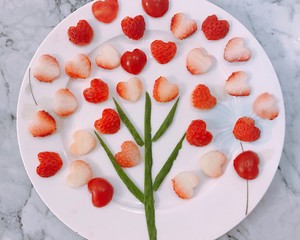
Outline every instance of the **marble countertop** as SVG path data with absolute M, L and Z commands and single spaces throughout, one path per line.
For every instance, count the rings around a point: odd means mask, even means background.
M 16 130 L 16 114 L 18 95 L 24 73 L 34 53 L 47 34 L 62 20 L 75 10 L 90 1 L 82 0 L 0 0 L 0 147 L 0 239 L 4 240 L 27 239 L 83 239 L 79 235 L 72 231 L 53 215 L 41 200 L 32 186 L 26 173 L 19 153 Z M 226 10 L 246 26 L 259 41 L 267 53 L 278 75 L 284 96 L 286 111 L 286 134 L 284 148 L 280 164 L 274 179 L 262 200 L 251 214 L 237 226 L 219 239 L 221 240 L 268 240 L 289 240 L 300 239 L 300 152 L 299 147 L 300 128 L 297 124 L 300 119 L 300 104 L 299 100 L 300 82 L 300 0 L 236 0 L 226 1 L 210 0 L 215 4 Z

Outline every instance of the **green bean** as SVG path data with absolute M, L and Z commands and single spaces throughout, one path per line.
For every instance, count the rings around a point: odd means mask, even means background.
M 139 146 L 143 146 L 144 144 L 144 142 L 136 129 L 121 107 L 115 99 L 116 98 L 113 98 L 116 108 L 120 117 L 120 118 L 127 128 L 135 140 L 136 142 Z
M 104 141 L 101 138 L 96 131 L 94 131 L 100 143 L 105 151 L 113 166 L 119 176 L 130 192 L 142 203 L 144 203 L 144 195 L 142 192 L 136 185 L 128 176 L 120 165 L 117 163 L 115 158 L 111 151 Z
M 180 150 L 182 147 L 183 140 L 185 139 L 186 133 L 185 133 L 177 144 L 167 160 L 164 165 L 159 172 L 156 177 L 154 182 L 153 187 L 154 191 L 157 191 L 163 181 L 171 169 L 175 160 L 176 160 Z
M 152 168 L 153 162 L 152 155 L 152 151 L 151 128 L 151 100 L 149 95 L 147 91 L 146 95 L 145 104 L 144 128 L 144 136 L 145 150 L 144 157 L 145 161 L 144 180 L 144 202 L 146 219 L 149 237 L 150 240 L 157 240 L 157 233 L 155 223 L 155 214 L 154 197 L 152 177 Z
M 173 106 L 163 122 L 158 130 L 155 134 L 152 140 L 154 142 L 158 140 L 167 130 L 172 123 L 177 109 L 178 103 L 180 98 L 179 97 Z

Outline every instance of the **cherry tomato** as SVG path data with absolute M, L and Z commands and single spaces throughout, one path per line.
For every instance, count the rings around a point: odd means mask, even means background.
M 142 0 L 142 5 L 145 12 L 150 16 L 156 18 L 161 17 L 168 11 L 169 7 L 169 0 Z
M 103 178 L 94 178 L 88 182 L 88 188 L 92 195 L 92 202 L 95 207 L 103 207 L 107 205 L 112 199 L 114 192 L 113 186 L 105 179 Z
M 242 178 L 249 180 L 255 179 L 258 175 L 259 171 L 259 164 L 260 160 L 258 156 L 255 152 L 251 151 L 245 151 L 241 153 L 234 159 L 234 167 L 238 175 Z
M 125 70 L 130 73 L 134 74 L 138 74 L 141 72 L 145 65 L 147 61 L 147 57 L 145 53 L 141 50 L 139 49 L 135 49 L 131 52 L 127 51 L 121 57 L 121 65 L 123 68 Z

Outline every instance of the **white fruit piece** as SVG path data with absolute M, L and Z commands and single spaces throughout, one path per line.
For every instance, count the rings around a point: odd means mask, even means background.
M 74 79 L 79 79 L 77 78 L 85 79 L 89 77 L 90 76 L 91 68 L 91 62 L 89 58 L 84 54 L 77 54 L 74 58 L 74 59 L 67 61 L 65 65 L 65 71 L 68 76 Z
M 143 89 L 143 85 L 141 81 L 137 78 L 136 77 L 132 77 L 126 82 L 119 82 L 116 87 L 116 90 L 119 95 L 119 96 L 128 101 L 132 102 L 136 102 L 140 97 L 142 93 Z
M 189 72 L 193 75 L 198 75 L 203 74 L 209 71 L 213 65 L 214 63 L 214 57 L 208 54 L 208 52 L 203 48 L 193 48 L 188 54 L 186 60 L 186 67 Z
M 33 70 L 33 74 L 36 79 L 42 82 L 51 82 L 58 78 L 60 75 L 60 69 L 59 64 L 55 57 L 52 56 L 48 54 L 45 54 L 40 56 L 37 63 L 34 67 Z
M 120 55 L 118 51 L 111 45 L 110 44 L 106 44 L 106 45 L 100 47 L 98 51 L 97 52 L 96 58 L 95 60 L 97 65 L 102 68 L 109 70 L 111 70 L 118 67 L 120 64 Z
M 68 176 L 67 177 L 67 183 L 70 187 L 75 188 L 80 187 L 88 183 L 92 178 L 92 171 L 89 165 L 89 164 L 82 160 L 75 160 L 71 163 L 70 168 L 70 172 Z
M 68 116 L 74 113 L 76 110 L 78 106 L 78 103 L 76 98 L 74 94 L 68 89 L 60 89 L 55 92 L 54 100 L 53 109 L 55 113 L 59 116 L 64 117 Z
M 258 96 L 254 102 L 252 107 L 255 114 L 261 118 L 264 119 L 272 120 L 276 118 L 279 114 L 279 110 L 277 104 L 277 100 L 275 96 L 267 92 L 265 92 Z
M 249 96 L 251 92 L 251 89 L 248 82 L 248 76 L 246 72 L 242 71 L 236 71 L 238 72 L 233 72 L 227 80 L 225 86 L 225 90 L 229 95 L 234 96 Z
M 88 131 L 83 129 L 81 129 L 74 132 L 73 135 L 74 142 L 71 144 L 70 149 L 70 153 L 75 156 L 83 155 L 88 153 L 94 149 L 96 145 L 96 141 L 92 134 Z
M 191 172 L 183 171 L 185 172 L 181 172 L 175 176 L 172 180 L 173 188 L 175 192 L 180 198 L 184 199 L 188 199 L 192 198 L 194 194 L 194 190 L 198 185 L 200 181 L 200 179 L 198 176 Z
M 191 19 L 188 18 L 185 14 L 181 13 L 177 13 L 172 17 L 171 21 L 171 25 L 170 28 L 172 33 L 174 37 L 180 40 L 182 40 L 190 36 L 196 32 L 197 30 L 197 24 L 195 20 Z
M 223 173 L 223 167 L 227 160 L 227 158 L 224 153 L 214 150 L 205 154 L 201 157 L 199 162 L 201 170 L 208 176 L 214 178 L 220 177 Z
M 252 57 L 252 53 L 245 45 L 244 39 L 240 37 L 236 37 L 232 39 L 231 38 L 227 44 L 224 51 L 224 59 L 228 61 L 229 62 L 243 62 L 247 61 Z

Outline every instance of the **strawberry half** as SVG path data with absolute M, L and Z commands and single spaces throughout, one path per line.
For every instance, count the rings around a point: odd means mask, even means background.
M 56 58 L 48 54 L 45 54 L 40 56 L 37 63 L 34 67 L 33 70 L 33 74 L 35 78 L 41 82 L 51 82 L 58 78 L 60 75 L 60 67 L 58 62 Z
M 211 142 L 213 138 L 212 134 L 208 131 L 206 129 L 206 125 L 205 121 L 198 119 L 200 120 L 193 120 L 189 126 L 186 133 L 186 139 L 190 144 L 198 147 L 202 147 L 207 145 Z
M 275 96 L 267 92 L 265 92 L 258 96 L 255 100 L 252 107 L 255 114 L 261 118 L 264 119 L 272 120 L 276 118 L 279 114 L 279 109 L 277 105 L 277 100 Z
M 102 118 L 95 121 L 94 126 L 100 133 L 105 134 L 113 134 L 117 132 L 120 128 L 120 126 L 121 122 L 118 114 L 115 110 L 108 108 L 106 109 L 104 109 L 102 113 Z
M 193 197 L 194 193 L 194 187 L 195 189 L 198 185 L 200 181 L 199 177 L 193 173 L 191 172 L 182 172 L 178 174 L 172 179 L 172 181 L 173 189 L 178 196 L 179 197 L 183 199 L 189 199 Z
M 28 130 L 29 130 L 33 137 L 44 137 L 53 134 L 56 130 L 56 122 L 54 118 L 47 112 L 43 110 L 36 112 L 33 117 L 30 121 L 28 126 Z
M 158 102 L 167 102 L 171 101 L 177 97 L 179 93 L 179 89 L 177 85 L 169 82 L 168 79 L 162 76 L 161 76 L 155 81 L 153 91 L 153 98 Z
M 142 38 L 144 34 L 146 24 L 143 16 L 142 15 L 138 15 L 133 18 L 128 16 L 124 18 L 121 22 L 121 24 L 122 30 L 127 37 L 134 40 L 138 40 Z
M 56 174 L 61 168 L 63 164 L 63 162 L 61 158 L 58 153 L 54 152 L 42 152 L 38 153 L 38 159 L 40 163 L 38 167 L 36 169 L 37 174 L 42 177 L 50 177 Z
M 177 47 L 175 43 L 176 42 L 165 42 L 161 40 L 156 40 L 152 42 L 150 47 L 151 51 L 152 54 L 156 61 L 161 64 L 165 64 L 171 61 L 174 57 L 177 51 Z
M 202 26 L 202 30 L 208 40 L 218 40 L 224 38 L 228 33 L 230 26 L 227 20 L 219 20 L 217 16 L 216 15 L 212 15 L 210 16 L 209 16 L 203 21 Z
M 135 143 L 131 141 L 126 141 L 122 143 L 121 148 L 121 152 L 118 152 L 115 156 L 115 158 L 117 162 L 121 167 L 128 168 L 133 167 L 137 165 L 141 162 L 141 155 L 139 149 Z
M 93 30 L 89 23 L 85 20 L 79 20 L 76 26 L 73 26 L 69 27 L 68 32 L 69 40 L 76 45 L 82 46 L 86 45 L 90 43 L 93 37 Z
M 194 34 L 197 30 L 197 24 L 195 20 L 191 19 L 190 19 L 183 13 L 177 13 L 172 17 L 171 22 L 170 29 L 173 35 L 176 39 L 182 40 L 189 37 Z
M 103 81 L 99 79 L 95 78 L 96 79 L 91 80 L 90 84 L 90 88 L 86 88 L 83 92 L 84 97 L 87 102 L 94 103 L 98 103 L 103 102 L 107 100 L 109 95 L 109 88 L 107 84 Z
M 111 23 L 117 16 L 119 8 L 118 0 L 102 0 L 100 1 L 95 1 L 92 6 L 92 12 L 95 18 L 99 21 L 105 23 Z
M 243 117 L 239 118 L 235 124 L 233 131 L 235 138 L 241 141 L 247 142 L 251 142 L 255 141 L 260 138 L 260 129 L 255 126 L 255 121 L 251 118 L 244 116 L 246 117 Z
M 211 94 L 209 88 L 203 84 L 198 84 L 200 85 L 197 85 L 192 93 L 192 98 L 191 96 L 192 104 L 196 109 L 207 110 L 214 108 L 217 103 L 217 99 Z

